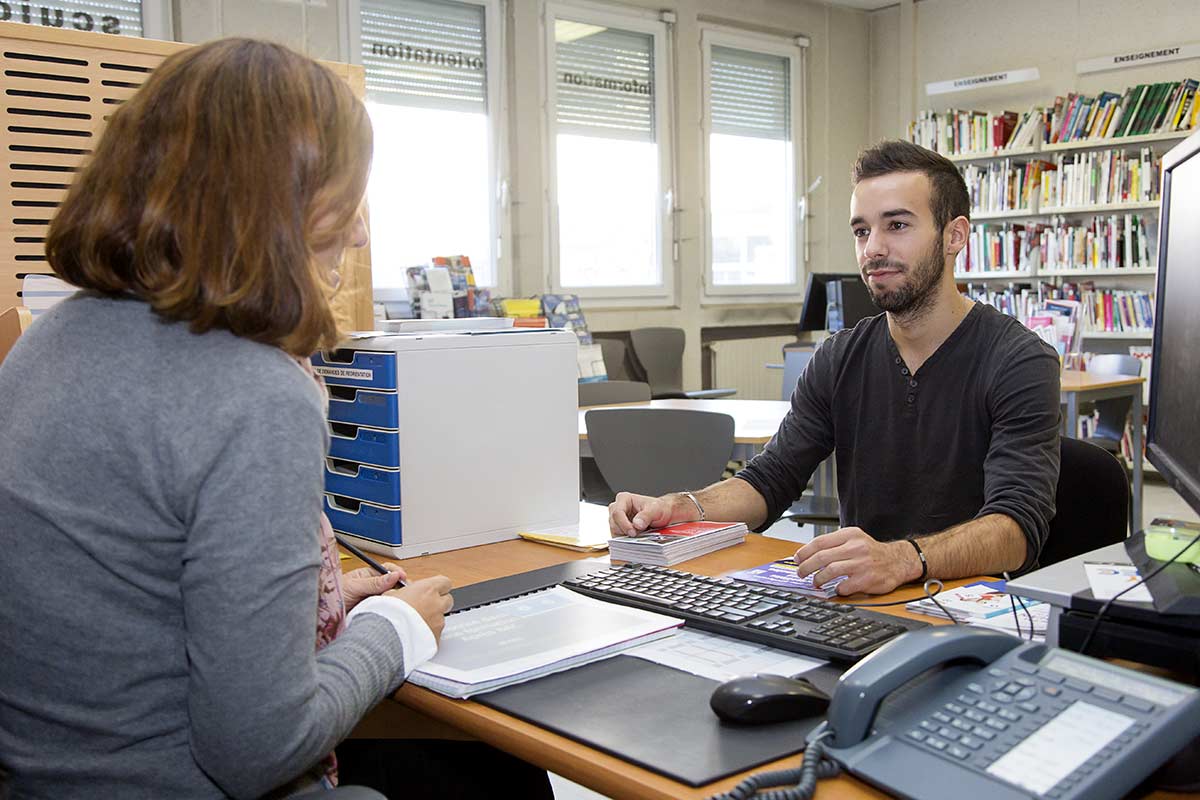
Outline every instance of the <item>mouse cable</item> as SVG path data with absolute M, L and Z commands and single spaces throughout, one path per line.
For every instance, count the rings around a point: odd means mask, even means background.
M 1148 582 L 1200 541 L 1200 534 L 1197 534 L 1192 540 L 1167 561 L 1162 563 L 1147 575 L 1107 600 L 1098 613 L 1078 652 L 1085 655 L 1098 629 L 1102 619 L 1116 600 L 1128 592 Z
M 824 740 L 832 736 L 834 731 L 826 730 L 808 744 L 802 764 L 798 768 L 757 773 L 743 780 L 728 792 L 711 796 L 708 800 L 811 800 L 816 790 L 818 780 L 834 777 L 841 772 L 840 765 L 825 756 Z M 786 786 L 787 788 L 772 788 Z
M 944 585 L 942 581 L 932 577 L 924 582 L 923 587 L 925 598 L 930 600 L 944 616 L 955 624 L 962 624 L 936 599 L 936 595 L 943 591 Z M 906 604 L 912 600 L 898 600 L 894 601 L 873 603 L 849 603 L 841 604 L 852 607 L 865 608 L 886 607 Z M 931 585 L 935 587 L 931 592 Z

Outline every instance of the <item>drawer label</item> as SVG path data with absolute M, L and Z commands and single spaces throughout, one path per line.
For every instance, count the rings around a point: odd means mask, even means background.
M 314 370 L 317 374 L 327 378 L 337 378 L 370 381 L 373 377 L 373 372 L 368 369 L 358 369 L 324 366 L 314 366 Z

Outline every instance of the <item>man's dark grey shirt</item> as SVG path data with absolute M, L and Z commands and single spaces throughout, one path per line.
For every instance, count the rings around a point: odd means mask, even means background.
M 792 395 L 791 408 L 774 437 L 737 477 L 749 482 L 766 500 L 769 515 L 761 530 L 774 523 L 800 495 L 817 465 L 835 451 L 842 525 L 860 527 L 879 541 L 935 532 L 987 514 L 1002 513 L 1016 521 L 1029 542 L 1024 570 L 1034 566 L 1055 511 L 1054 500 L 1059 469 L 1060 369 L 1056 352 L 1018 322 L 987 305 L 977 304 L 939 349 L 911 376 L 896 347 L 883 313 L 833 335 L 818 347 Z

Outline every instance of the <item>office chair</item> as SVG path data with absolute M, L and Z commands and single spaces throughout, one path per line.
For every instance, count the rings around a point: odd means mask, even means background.
M 648 384 L 634 381 L 610 380 L 579 384 L 579 406 L 584 407 L 617 403 L 646 402 L 650 401 L 650 389 Z M 610 504 L 615 498 L 615 493 L 604 479 L 594 458 L 580 456 L 580 479 L 581 499 L 598 504 Z
M 794 520 L 799 526 L 808 523 L 814 524 L 814 531 L 819 534 L 840 527 L 840 503 L 836 497 L 822 496 L 806 492 L 783 513 L 783 518 Z M 815 348 L 793 348 L 785 347 L 783 352 L 784 356 L 784 374 L 781 395 L 781 400 L 790 401 L 798 380 L 812 358 Z
M 1049 533 L 1039 558 L 1039 565 L 1044 567 L 1106 545 L 1121 542 L 1126 538 L 1131 501 L 1130 487 L 1125 468 L 1112 454 L 1097 446 L 1078 439 L 1062 437 L 1060 441 L 1060 473 L 1056 491 L 1056 514 L 1049 526 Z
M 641 382 L 621 380 L 607 380 L 582 383 L 578 384 L 579 402 L 580 407 L 621 403 L 648 402 L 651 398 L 651 393 L 649 385 Z
M 594 339 L 600 345 L 607 375 L 610 380 L 627 381 L 632 379 L 626 364 L 626 355 L 627 349 L 625 343 L 619 339 L 601 338 Z
M 1094 434 L 1084 440 L 1110 451 L 1124 462 L 1121 452 L 1121 444 L 1132 405 L 1132 397 L 1125 396 L 1094 401 L 1094 406 L 1099 415 Z M 1110 354 L 1094 355 L 1088 364 L 1088 371 L 1094 374 L 1103 375 L 1141 376 L 1142 361 L 1130 355 Z M 1134 424 L 1141 424 L 1141 420 L 1135 420 Z
M 734 419 L 726 414 L 678 409 L 627 408 L 589 410 L 585 415 L 589 444 L 603 478 L 613 490 L 656 496 L 671 492 L 700 488 L 719 480 L 732 453 L 734 442 Z
M 654 399 L 697 399 L 725 397 L 736 393 L 736 389 L 713 389 L 685 392 L 682 388 L 683 357 L 686 341 L 683 329 L 666 327 L 651 327 L 630 330 L 633 355 L 644 373 Z

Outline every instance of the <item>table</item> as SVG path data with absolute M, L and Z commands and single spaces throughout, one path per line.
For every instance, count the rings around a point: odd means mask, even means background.
M 475 702 L 454 700 L 406 683 L 393 697 L 398 703 L 607 796 L 621 800 L 698 800 L 731 788 L 746 775 L 736 776 L 696 789 L 677 782 Z M 400 562 L 413 580 L 445 573 L 459 586 L 564 562 L 593 556 L 525 541 L 508 541 L 404 560 Z M 750 534 L 746 543 L 697 558 L 680 567 L 699 574 L 718 575 L 793 554 L 796 544 Z M 882 798 L 886 796 L 845 775 L 822 783 L 822 796 L 845 798 Z M 794 768 L 801 757 L 794 755 L 752 770 Z M 896 592 L 894 599 L 912 599 L 923 594 L 918 587 L 907 587 Z M 931 621 L 928 617 L 910 614 L 901 607 L 888 609 L 900 615 Z M 347 570 L 361 565 L 355 559 L 342 562 Z M 381 725 L 378 713 L 372 724 Z M 955 586 L 967 581 L 947 582 Z
M 1132 397 L 1131 422 L 1132 449 L 1134 454 L 1132 460 L 1132 482 L 1131 531 L 1142 530 L 1143 478 L 1143 389 L 1145 378 L 1138 376 L 1117 376 L 1067 370 L 1062 373 L 1061 386 L 1061 402 L 1068 408 L 1064 422 L 1064 434 L 1071 437 L 1077 436 L 1078 426 L 1078 408 L 1081 400 L 1100 400 L 1119 397 Z
M 597 406 L 579 409 L 578 427 L 581 457 L 588 457 L 592 454 L 587 442 L 586 412 L 595 408 L 646 408 L 695 410 L 727 414 L 734 418 L 734 448 L 731 459 L 747 461 L 760 451 L 776 432 L 790 408 L 789 401 L 712 399 L 660 399 L 647 402 Z M 832 455 L 821 464 L 813 475 L 814 493 L 820 496 L 837 497 L 835 461 Z
M 395 715 L 414 737 L 440 736 L 441 730 L 413 731 L 413 709 L 453 737 L 465 735 L 476 738 L 616 800 L 698 800 L 728 790 L 754 771 L 795 768 L 802 758 L 797 754 L 765 764 L 750 771 L 696 789 L 477 703 L 451 699 L 406 683 L 393 695 L 396 702 L 381 704 L 371 718 L 376 733 L 387 728 L 389 715 Z M 409 559 L 401 562 L 413 580 L 444 573 L 458 586 L 595 556 L 521 540 L 513 540 Z M 699 574 L 716 576 L 792 554 L 796 544 L 751 534 L 745 543 L 697 558 L 675 567 Z M 818 796 L 846 800 L 878 800 L 889 796 L 846 774 L 821 782 Z M 920 587 L 906 586 L 878 600 L 910 600 L 923 595 Z M 935 618 L 909 613 L 902 605 L 877 610 L 938 624 L 950 624 Z M 1168 800 L 1195 795 L 1156 792 L 1145 796 L 1150 800 Z M 362 565 L 355 559 L 343 560 L 343 568 L 349 570 Z M 978 580 L 946 581 L 947 589 Z

